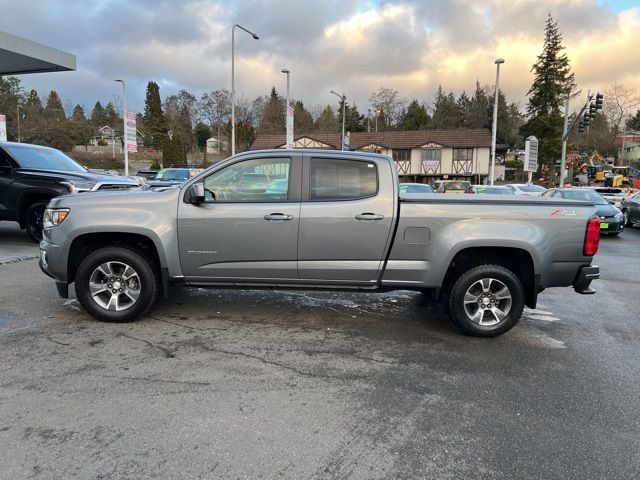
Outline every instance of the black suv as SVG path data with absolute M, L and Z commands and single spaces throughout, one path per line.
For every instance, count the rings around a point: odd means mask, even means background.
M 45 208 L 51 198 L 61 195 L 102 190 L 127 190 L 138 187 L 138 183 L 130 178 L 90 173 L 88 170 L 60 151 L 52 148 L 34 145 L 10 142 L 0 142 L 0 220 L 17 221 L 34 241 L 40 241 L 42 236 L 42 219 Z

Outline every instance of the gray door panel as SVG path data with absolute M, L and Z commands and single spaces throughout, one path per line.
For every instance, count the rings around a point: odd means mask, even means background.
M 228 203 L 195 205 L 185 205 L 181 210 L 179 218 L 180 258 L 184 276 L 189 276 L 225 279 L 233 278 L 244 279 L 298 279 L 296 260 L 300 204 L 295 202 L 279 204 L 242 203 L 236 204 Z M 288 220 L 268 220 L 263 217 L 274 214 L 281 214 L 292 217 Z
M 353 200 L 312 201 L 312 195 L 308 194 L 302 203 L 300 214 L 300 228 L 298 248 L 298 269 L 301 280 L 316 280 L 367 283 L 376 283 L 382 265 L 394 219 L 393 179 L 390 174 L 391 170 L 386 162 L 373 162 L 368 158 L 368 162 L 377 163 L 378 179 L 378 192 L 370 197 Z M 308 178 L 313 159 L 305 159 L 303 178 Z M 314 187 L 313 180 L 305 184 L 311 193 Z M 326 186 L 318 185 L 315 187 L 320 191 Z
M 179 205 L 178 220 L 179 256 L 183 274 L 187 280 L 227 282 L 231 281 L 244 282 L 279 280 L 297 280 L 297 247 L 300 213 L 300 197 L 302 160 L 298 155 L 284 152 L 277 155 L 257 154 L 251 157 L 243 156 L 235 162 L 229 162 L 189 183 L 204 182 L 206 202 L 196 205 L 182 201 Z

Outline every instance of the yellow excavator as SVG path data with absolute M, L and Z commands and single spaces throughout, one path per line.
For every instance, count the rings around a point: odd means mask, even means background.
M 608 164 L 603 156 L 596 151 L 594 151 L 584 163 L 578 168 L 578 172 L 582 175 L 586 175 L 589 180 L 595 182 L 604 183 L 607 173 L 612 171 L 610 164 Z

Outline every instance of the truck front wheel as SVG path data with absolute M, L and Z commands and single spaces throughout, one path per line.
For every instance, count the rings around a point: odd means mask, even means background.
M 454 324 L 466 334 L 481 337 L 495 337 L 508 331 L 518 322 L 522 314 L 524 306 L 524 289 L 519 279 L 511 270 L 499 265 L 480 265 L 471 268 L 460 275 L 454 283 L 445 298 L 448 312 Z
M 118 246 L 110 246 L 98 249 L 87 256 L 78 267 L 75 278 L 75 287 L 76 295 L 84 310 L 98 320 L 110 322 L 124 322 L 131 321 L 147 312 L 156 299 L 159 281 L 151 262 L 139 252 Z

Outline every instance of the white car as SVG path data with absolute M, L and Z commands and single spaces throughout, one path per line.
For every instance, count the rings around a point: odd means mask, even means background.
M 547 189 L 541 186 L 533 184 L 526 183 L 524 184 L 506 184 L 505 186 L 509 188 L 515 195 L 538 196 L 542 195 Z

